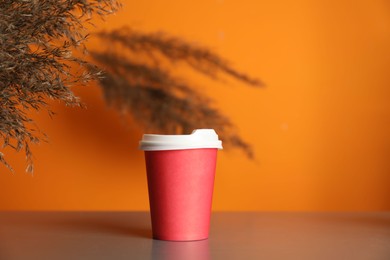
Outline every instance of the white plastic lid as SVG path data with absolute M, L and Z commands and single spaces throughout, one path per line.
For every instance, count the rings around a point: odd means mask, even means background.
M 222 142 L 218 139 L 218 135 L 216 133 L 213 129 L 195 129 L 191 134 L 187 135 L 166 135 L 148 134 L 144 134 L 142 139 L 139 144 L 139 149 L 147 151 L 164 150 L 181 150 L 186 149 L 209 148 L 215 148 L 222 149 Z

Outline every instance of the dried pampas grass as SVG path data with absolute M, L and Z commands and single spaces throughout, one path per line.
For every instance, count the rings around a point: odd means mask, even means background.
M 87 64 L 85 60 L 75 57 L 71 52 L 75 50 L 84 50 L 84 43 L 88 35 L 85 24 L 90 21 L 92 15 L 104 16 L 113 12 L 119 8 L 119 3 L 114 0 L 1 0 L 0 4 L 0 139 L 4 150 L 7 146 L 17 151 L 24 150 L 27 160 L 27 172 L 33 172 L 32 155 L 28 143 L 36 143 L 45 139 L 43 135 L 30 117 L 26 114 L 27 110 L 37 110 L 46 109 L 51 113 L 46 102 L 47 98 L 61 101 L 70 106 L 80 105 L 79 100 L 69 88 L 75 84 L 84 84 L 98 75 L 90 70 L 84 69 Z M 3 153 L 0 153 L 0 161 L 10 169 L 13 169 L 5 160 Z M 71 66 L 79 68 L 75 71 Z

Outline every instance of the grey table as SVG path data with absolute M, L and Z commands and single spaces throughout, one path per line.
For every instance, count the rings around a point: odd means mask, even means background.
M 170 242 L 151 239 L 151 227 L 148 212 L 0 212 L 0 259 L 54 259 L 167 259 L 171 260 L 238 259 L 332 259 L 377 259 L 390 260 L 390 212 L 372 213 L 300 213 L 266 212 L 217 212 L 212 215 L 210 238 L 202 241 L 188 242 Z

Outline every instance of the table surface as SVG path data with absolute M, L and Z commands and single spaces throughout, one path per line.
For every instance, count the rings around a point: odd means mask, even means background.
M 344 259 L 377 259 L 390 260 L 390 212 L 340 213 L 265 212 L 217 212 L 212 215 L 210 235 L 208 240 L 189 242 L 173 242 L 154 240 L 151 237 L 150 217 L 148 212 L 0 212 L 0 259 L 84 259 L 167 259 L 171 260 L 242 259 Z

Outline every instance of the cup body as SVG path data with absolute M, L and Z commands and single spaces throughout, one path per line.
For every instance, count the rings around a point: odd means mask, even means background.
M 194 149 L 170 150 L 161 150 L 145 151 L 145 157 L 147 173 L 148 187 L 153 236 L 155 239 L 177 241 L 189 241 L 206 239 L 209 235 L 210 218 L 217 156 L 217 148 L 198 148 Z

